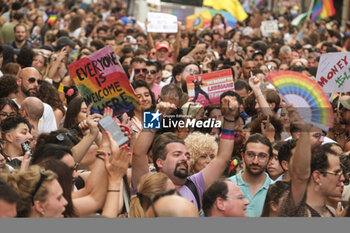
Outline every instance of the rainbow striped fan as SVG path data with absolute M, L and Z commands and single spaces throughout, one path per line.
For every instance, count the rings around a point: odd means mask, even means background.
M 281 94 L 283 98 L 287 104 L 291 104 L 295 107 L 302 118 L 303 118 L 304 122 L 312 124 L 326 131 L 333 126 L 334 118 L 333 110 L 328 98 L 321 87 L 317 83 L 315 80 L 307 76 L 307 75 L 296 72 L 290 71 L 283 71 L 279 72 L 276 72 L 267 76 L 267 78 L 276 88 Z

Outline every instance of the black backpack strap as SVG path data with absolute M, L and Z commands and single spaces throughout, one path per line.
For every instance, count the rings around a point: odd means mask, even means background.
M 201 208 L 199 195 L 196 187 L 194 183 L 189 179 L 188 178 L 185 184 L 191 191 L 195 197 L 195 198 L 197 202 L 197 207 L 199 211 Z

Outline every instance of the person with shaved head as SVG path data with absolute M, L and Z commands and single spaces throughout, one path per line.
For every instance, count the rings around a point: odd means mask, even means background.
M 14 99 L 20 109 L 24 100 L 28 97 L 37 97 L 39 89 L 40 82 L 41 84 L 42 78 L 40 72 L 36 68 L 32 67 L 26 67 L 19 72 L 17 81 L 18 87 L 18 94 L 16 99 Z M 44 112 L 38 123 L 38 127 L 37 128 L 39 133 L 45 132 L 49 132 L 57 130 L 57 126 L 55 116 L 53 110 L 51 106 L 43 102 L 44 108 Z M 27 108 L 35 107 L 31 105 Z
M 30 96 L 25 99 L 22 103 L 21 108 L 21 113 L 22 117 L 26 118 L 31 125 L 33 126 L 32 133 L 33 136 L 37 136 L 39 122 L 44 112 L 44 105 L 42 101 L 39 98 Z

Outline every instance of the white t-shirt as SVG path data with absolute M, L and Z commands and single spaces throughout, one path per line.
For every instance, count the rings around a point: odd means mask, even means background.
M 39 133 L 49 133 L 52 131 L 58 130 L 57 129 L 56 119 L 53 110 L 51 106 L 45 103 L 43 103 L 44 105 L 44 111 L 43 115 L 39 121 L 38 128 Z

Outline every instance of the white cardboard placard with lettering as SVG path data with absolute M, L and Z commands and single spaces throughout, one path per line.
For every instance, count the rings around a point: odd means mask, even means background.
M 320 58 L 316 79 L 317 83 L 321 86 L 326 93 L 343 92 L 350 91 L 350 52 L 342 52 L 340 53 L 332 53 L 322 54 Z
M 269 20 L 265 21 L 262 21 L 261 26 L 261 30 L 263 34 L 275 33 L 279 31 L 278 26 L 278 21 L 276 20 Z
M 152 32 L 171 33 L 176 33 L 178 30 L 177 17 L 173 15 L 164 13 L 149 12 L 147 16 L 147 20 L 149 23 L 147 26 L 147 32 Z

